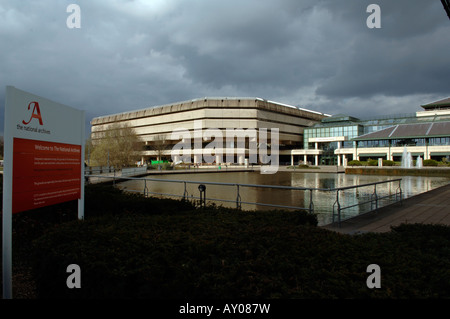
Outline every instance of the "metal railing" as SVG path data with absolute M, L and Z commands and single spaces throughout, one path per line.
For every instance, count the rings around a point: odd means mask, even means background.
M 336 222 L 335 218 L 337 218 L 337 222 L 339 227 L 341 227 L 342 217 L 341 212 L 346 209 L 370 203 L 370 211 L 377 211 L 379 207 L 379 203 L 382 199 L 389 198 L 394 196 L 396 201 L 402 203 L 402 194 L 401 183 L 402 179 L 393 179 L 395 180 L 390 180 L 370 183 L 332 189 L 329 191 L 336 191 L 336 200 L 333 205 L 333 209 L 332 222 L 334 223 Z M 351 189 L 355 189 L 370 186 L 374 186 L 373 191 L 374 192 L 370 195 L 370 199 L 366 201 L 360 201 L 356 204 L 341 207 L 340 198 L 339 194 L 343 191 Z M 381 196 L 377 193 L 377 185 L 389 183 L 398 181 L 399 184 L 394 194 L 390 194 Z
M 181 198 L 185 200 L 193 199 L 203 201 L 200 204 L 204 206 L 207 198 L 210 201 L 233 203 L 237 209 L 241 209 L 243 204 L 265 206 L 277 208 L 301 210 L 305 210 L 310 213 L 314 213 L 313 192 L 321 191 L 326 192 L 336 192 L 336 199 L 333 205 L 332 216 L 332 222 L 335 223 L 337 217 L 338 226 L 341 227 L 342 217 L 341 212 L 346 209 L 370 203 L 371 207 L 370 211 L 378 209 L 380 201 L 386 198 L 395 197 L 395 202 L 402 202 L 401 179 L 397 179 L 370 183 L 336 188 L 323 188 L 301 187 L 274 185 L 246 184 L 244 183 L 230 183 L 180 180 L 164 179 L 142 177 L 120 176 L 122 177 L 99 175 L 86 175 L 86 177 L 91 177 L 109 179 L 113 179 L 115 185 L 116 178 L 120 178 L 120 180 L 139 180 L 144 182 L 143 190 L 133 190 L 127 189 L 128 192 L 136 192 L 141 193 L 145 196 L 156 195 Z M 243 201 L 241 195 L 242 188 L 279 189 L 309 192 L 309 207 L 293 206 L 255 202 Z M 369 186 L 374 186 L 373 192 L 370 196 L 369 200 L 342 207 L 340 199 L 340 194 L 347 190 L 356 189 Z M 201 187 L 205 193 L 201 194 L 200 185 L 213 185 L 236 188 L 236 195 L 234 200 L 206 197 L 206 187 Z M 177 183 L 184 186 L 183 194 L 176 194 L 153 192 L 149 190 L 148 182 Z M 394 194 L 382 196 L 377 192 L 377 185 L 389 183 L 400 182 Z M 187 188 L 187 184 L 192 184 L 199 185 L 200 196 L 189 195 Z

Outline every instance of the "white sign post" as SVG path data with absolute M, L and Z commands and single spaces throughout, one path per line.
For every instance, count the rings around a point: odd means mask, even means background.
M 84 144 L 85 116 L 84 112 L 17 89 L 11 86 L 6 86 L 4 138 L 3 208 L 3 298 L 12 299 L 12 214 L 41 207 L 47 206 L 72 200 L 78 200 L 78 219 L 84 219 Z

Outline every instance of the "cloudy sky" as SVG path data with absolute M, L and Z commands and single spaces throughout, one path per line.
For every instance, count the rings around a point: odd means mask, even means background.
M 5 85 L 9 85 L 85 111 L 88 122 L 94 117 L 197 98 L 223 96 L 258 97 L 332 114 L 343 113 L 363 118 L 373 116 L 420 111 L 420 105 L 450 96 L 450 22 L 439 0 L 139 0 L 19 0 L 0 0 L 0 124 L 3 131 Z M 378 4 L 381 9 L 381 28 L 368 28 L 366 22 L 371 13 L 365 12 L 370 3 Z M 81 10 L 81 28 L 68 28 L 66 22 L 71 13 L 65 10 L 72 3 L 78 4 Z

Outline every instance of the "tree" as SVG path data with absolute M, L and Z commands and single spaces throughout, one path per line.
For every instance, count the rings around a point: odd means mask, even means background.
M 157 158 L 157 160 L 162 160 L 164 155 L 164 152 L 168 149 L 169 145 L 168 141 L 164 135 L 157 135 L 147 146 L 148 149 L 153 151 L 156 152 Z
M 91 166 L 111 166 L 118 168 L 130 166 L 134 166 L 135 162 L 139 160 L 140 152 L 143 148 L 143 143 L 132 128 L 128 125 L 115 123 L 108 127 L 108 128 L 104 133 L 102 138 L 97 140 L 92 141 L 92 149 L 90 154 Z

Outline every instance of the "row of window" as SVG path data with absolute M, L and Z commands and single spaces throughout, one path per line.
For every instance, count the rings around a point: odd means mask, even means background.
M 304 130 L 304 138 L 329 137 L 346 136 L 349 138 L 353 138 L 363 134 L 364 132 L 364 127 L 355 125 L 357 126 L 330 127 L 316 128 L 310 128 Z
M 322 150 L 333 150 L 337 149 L 337 142 L 331 142 L 329 143 L 319 143 L 318 147 Z M 341 148 L 351 148 L 355 147 L 356 143 L 357 142 L 349 141 L 343 141 L 345 142 L 341 142 Z M 315 147 L 315 143 L 308 143 L 308 145 L 307 149 L 314 149 Z
M 387 140 L 380 140 L 362 141 L 358 141 L 357 145 L 359 148 L 370 147 L 387 147 L 391 146 L 391 147 L 414 146 L 424 146 L 428 145 L 431 146 L 435 146 L 450 145 L 450 137 L 442 137 L 438 138 L 431 138 L 427 139 L 423 138 L 399 139 Z M 428 144 L 426 143 L 428 139 Z

